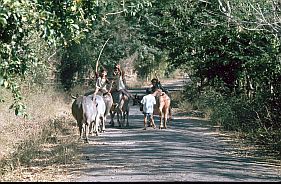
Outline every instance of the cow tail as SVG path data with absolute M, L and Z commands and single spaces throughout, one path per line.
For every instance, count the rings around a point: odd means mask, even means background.
M 169 110 L 169 120 L 173 119 L 172 118 L 172 112 L 171 107 L 170 105 L 168 112 Z

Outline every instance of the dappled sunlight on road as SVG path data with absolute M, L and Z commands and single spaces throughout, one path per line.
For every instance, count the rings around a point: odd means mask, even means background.
M 218 137 L 208 133 L 212 132 L 210 125 L 201 120 L 193 120 L 186 118 L 182 119 L 175 117 L 167 129 L 162 130 L 150 128 L 146 130 L 142 130 L 142 115 L 136 112 L 130 118 L 131 128 L 107 127 L 106 132 L 97 137 L 91 137 L 91 143 L 83 146 L 84 161 L 88 167 L 79 170 L 81 177 L 72 180 L 75 181 L 280 181 L 277 171 L 256 159 L 239 157 L 229 154 L 234 149 Z M 160 123 L 156 120 L 157 127 Z

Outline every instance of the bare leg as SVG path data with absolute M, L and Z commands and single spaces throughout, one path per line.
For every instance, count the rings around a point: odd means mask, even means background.
M 154 122 L 153 114 L 151 114 L 150 118 L 151 128 L 152 126 L 155 130 L 156 126 Z
M 144 115 L 144 126 L 143 130 L 146 130 L 146 126 L 147 120 L 146 115 Z

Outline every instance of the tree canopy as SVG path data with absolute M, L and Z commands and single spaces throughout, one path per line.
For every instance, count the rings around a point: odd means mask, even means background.
M 109 18 L 120 15 L 125 16 L 132 16 L 143 8 L 150 7 L 150 2 L 145 0 L 141 1 L 134 0 L 126 1 L 120 1 L 112 0 L 110 1 L 102 0 L 24 0 L 19 1 L 13 0 L 1 0 L 0 5 L 0 85 L 10 89 L 13 95 L 15 102 L 12 107 L 16 109 L 16 114 L 21 114 L 26 107 L 21 102 L 22 96 L 19 88 L 21 81 L 31 74 L 38 64 L 46 65 L 49 61 L 42 61 L 36 50 L 38 47 L 33 44 L 38 44 L 37 39 L 43 39 L 50 46 L 55 47 L 55 50 L 63 49 L 66 50 L 72 48 L 83 40 L 88 37 L 89 33 L 96 34 L 92 39 L 96 39 L 99 34 L 105 34 L 102 30 L 98 30 L 102 25 L 109 24 Z

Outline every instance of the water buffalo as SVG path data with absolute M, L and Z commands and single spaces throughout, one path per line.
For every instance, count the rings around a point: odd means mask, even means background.
M 96 134 L 97 135 L 98 135 L 99 129 L 100 126 L 100 131 L 103 132 L 105 131 L 105 121 L 106 105 L 102 96 L 98 95 L 95 95 L 94 99 L 94 103 L 96 106 L 96 114 L 95 119 L 92 123 L 91 121 L 90 132 L 91 134 L 92 130 L 93 129 Z
M 76 120 L 79 129 L 80 139 L 84 139 L 82 138 L 84 137 L 85 142 L 88 143 L 89 128 L 96 117 L 97 113 L 97 108 L 95 100 L 94 102 L 94 97 L 96 96 L 90 95 L 86 96 L 78 96 L 74 97 L 72 96 L 75 100 L 72 105 L 72 114 Z
M 109 92 L 105 94 L 103 94 L 99 92 L 98 91 L 97 95 L 102 96 L 105 104 L 105 110 L 106 108 L 104 115 L 104 124 L 106 121 L 107 117 L 110 113 L 113 103 L 113 99 L 111 93 Z M 89 95 L 94 94 L 95 90 L 91 90 L 87 92 L 83 95 L 85 96 Z M 101 131 L 105 131 L 105 124 L 104 126 L 102 125 L 103 127 Z

